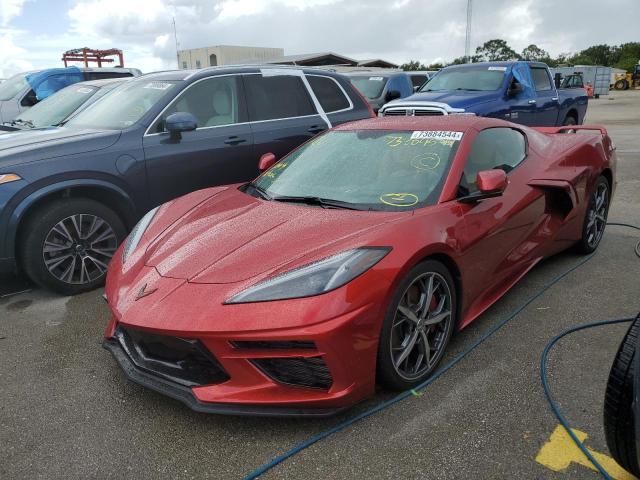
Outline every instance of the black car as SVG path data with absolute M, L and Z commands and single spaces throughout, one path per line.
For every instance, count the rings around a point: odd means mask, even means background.
M 104 281 L 107 265 L 125 235 L 146 212 L 158 205 L 192 191 L 211 186 L 247 181 L 258 175 L 258 158 L 268 152 L 282 156 L 316 134 L 336 124 L 372 116 L 371 109 L 345 76 L 324 70 L 266 66 L 244 66 L 162 72 L 141 76 L 124 83 L 72 118 L 62 127 L 31 130 L 0 135 L 0 271 L 20 269 L 37 284 L 65 294 L 74 294 L 94 288 Z
M 613 457 L 619 465 L 635 476 L 640 478 L 640 313 L 631 325 L 622 341 L 612 366 L 606 389 L 604 409 L 604 427 L 607 444 Z

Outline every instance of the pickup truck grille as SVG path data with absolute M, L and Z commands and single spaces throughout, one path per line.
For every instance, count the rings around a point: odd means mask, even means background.
M 383 116 L 441 116 L 446 114 L 443 110 L 425 109 L 420 109 L 399 109 L 387 110 L 383 112 Z

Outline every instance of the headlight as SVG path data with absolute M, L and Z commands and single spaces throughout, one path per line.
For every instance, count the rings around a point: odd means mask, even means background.
M 135 226 L 127 238 L 123 251 L 123 263 L 125 263 L 131 252 L 133 252 L 138 245 L 143 235 L 159 208 L 158 206 L 148 212 Z
M 0 174 L 0 184 L 10 183 L 11 182 L 21 180 L 20 176 L 16 174 Z
M 317 262 L 298 268 L 261 282 L 243 291 L 229 299 L 226 303 L 241 303 L 288 299 L 318 295 L 339 288 L 363 273 L 380 261 L 391 249 L 387 247 L 364 247 L 346 251 L 326 258 Z

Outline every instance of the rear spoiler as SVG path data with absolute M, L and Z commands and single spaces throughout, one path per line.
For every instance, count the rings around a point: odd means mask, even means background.
M 588 131 L 598 131 L 604 136 L 608 135 L 606 128 L 602 125 L 584 125 L 580 126 L 574 125 L 565 125 L 567 126 L 553 127 L 533 127 L 533 129 L 541 133 L 548 134 L 557 134 L 569 131 L 587 130 Z

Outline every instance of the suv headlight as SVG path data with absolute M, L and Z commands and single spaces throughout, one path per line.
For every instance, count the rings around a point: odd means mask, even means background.
M 339 253 L 316 262 L 290 271 L 271 278 L 254 285 L 237 294 L 225 302 L 226 304 L 257 302 L 297 298 L 318 295 L 339 288 L 368 270 L 388 254 L 391 248 L 387 247 L 362 247 Z
M 124 247 L 122 260 L 124 264 L 131 252 L 133 252 L 138 245 L 147 228 L 153 219 L 157 211 L 161 207 L 156 207 L 145 214 L 141 220 L 136 225 L 130 233 L 126 240 Z

